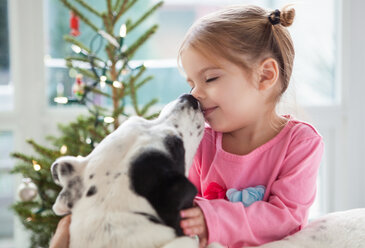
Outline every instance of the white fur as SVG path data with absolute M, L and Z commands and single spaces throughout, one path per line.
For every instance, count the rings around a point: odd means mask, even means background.
M 105 247 L 109 248 L 120 247 L 136 248 L 145 247 L 198 247 L 198 243 L 194 239 L 187 237 L 177 238 L 173 228 L 152 222 L 142 215 L 135 214 L 134 212 L 142 212 L 158 217 L 156 212 L 146 199 L 136 194 L 130 187 L 130 179 L 128 174 L 130 162 L 135 158 L 152 148 L 167 153 L 163 140 L 168 135 L 174 135 L 182 138 L 185 150 L 185 174 L 187 172 L 204 132 L 204 117 L 199 109 L 194 109 L 189 102 L 178 99 L 165 107 L 157 119 L 150 121 L 137 117 L 131 117 L 126 121 L 115 131 L 109 135 L 85 158 L 63 157 L 56 160 L 51 169 L 57 171 L 59 178 L 55 178 L 55 182 L 65 188 L 60 193 L 53 207 L 54 212 L 59 215 L 64 215 L 72 212 L 72 219 L 70 229 L 70 248 L 100 248 Z M 81 179 L 77 187 L 83 196 L 69 208 L 66 199 L 62 194 L 72 177 L 75 179 L 75 175 Z M 75 171 L 70 177 L 61 176 L 61 167 L 66 163 L 71 164 Z M 97 185 L 97 193 L 90 197 L 85 196 L 88 189 L 93 185 Z
M 311 222 L 302 230 L 282 240 L 255 247 L 258 248 L 365 248 L 365 208 L 360 209 L 356 209 L 340 212 L 331 213 Z

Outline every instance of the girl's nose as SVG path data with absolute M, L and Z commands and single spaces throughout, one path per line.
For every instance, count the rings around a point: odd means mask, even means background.
M 196 86 L 193 89 L 192 87 L 190 94 L 195 98 L 198 100 L 203 100 L 205 98 L 205 94 L 203 90 L 200 87 Z

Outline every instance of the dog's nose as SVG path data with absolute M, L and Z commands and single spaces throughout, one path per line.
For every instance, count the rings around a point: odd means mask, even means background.
M 199 108 L 199 104 L 196 98 L 195 98 L 190 94 L 185 94 L 181 96 L 180 95 L 180 100 L 181 102 L 186 101 L 190 102 L 188 103 L 194 108 L 192 109 L 197 109 Z

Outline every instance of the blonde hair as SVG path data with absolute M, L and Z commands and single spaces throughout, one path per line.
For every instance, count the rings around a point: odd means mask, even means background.
M 279 66 L 281 87 L 279 94 L 275 97 L 277 102 L 286 90 L 288 86 L 292 72 L 294 56 L 295 54 L 292 39 L 286 27 L 290 26 L 293 22 L 295 14 L 295 10 L 286 5 L 280 12 L 280 23 L 274 26 L 269 19 L 269 15 L 273 16 L 275 12 L 270 12 L 260 7 L 249 5 L 247 6 L 239 5 L 228 7 L 203 17 L 193 24 L 187 33 L 180 47 L 178 55 L 178 65 L 183 51 L 189 47 L 196 49 L 208 58 L 213 58 L 222 57 L 240 66 L 251 72 L 253 68 L 249 65 L 253 65 L 261 59 L 271 57 L 276 60 Z

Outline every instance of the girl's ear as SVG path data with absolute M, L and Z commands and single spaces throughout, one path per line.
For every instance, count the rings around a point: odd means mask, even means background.
M 268 58 L 261 62 L 261 63 L 259 67 L 259 74 L 260 72 L 259 79 L 260 77 L 259 84 L 259 90 L 266 90 L 270 88 L 275 85 L 275 84 L 278 80 L 279 76 L 279 68 L 278 64 L 276 60 L 272 58 Z

